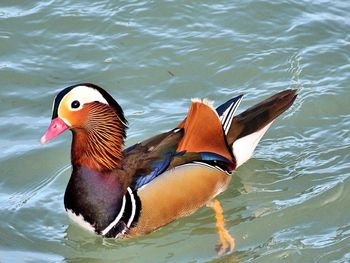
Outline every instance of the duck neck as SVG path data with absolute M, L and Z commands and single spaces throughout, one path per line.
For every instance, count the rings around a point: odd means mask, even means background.
M 94 231 L 99 232 L 107 226 L 114 219 L 121 209 L 123 197 L 125 191 L 122 187 L 118 177 L 111 173 L 96 172 L 98 171 L 86 167 L 74 166 L 73 169 L 72 175 L 67 186 L 64 199 L 65 208 L 77 215 L 81 215 L 87 223 L 94 227 Z
M 102 172 L 109 171 L 120 168 L 123 156 L 123 152 L 126 126 L 124 122 L 122 122 L 118 115 L 109 111 L 100 112 L 104 109 L 99 109 L 99 113 L 98 117 L 94 116 L 89 118 L 84 126 L 72 129 L 73 137 L 71 154 L 72 166 L 82 166 Z M 91 110 L 91 114 L 95 113 Z

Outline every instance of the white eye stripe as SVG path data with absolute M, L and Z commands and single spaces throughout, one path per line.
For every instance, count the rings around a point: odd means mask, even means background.
M 64 108 L 65 107 L 66 107 L 71 111 L 76 111 L 80 110 L 83 106 L 84 104 L 94 102 L 96 101 L 101 103 L 108 104 L 106 100 L 99 91 L 91 87 L 85 86 L 78 86 L 76 87 L 75 87 L 65 95 L 62 99 L 58 109 L 58 115 L 60 115 L 60 109 L 63 105 L 61 104 L 65 104 Z M 80 105 L 76 108 L 72 107 L 72 104 L 74 101 L 78 101 Z
M 106 104 L 108 104 L 108 103 L 104 97 L 102 96 L 100 92 L 93 88 L 85 86 L 78 86 L 74 88 L 73 88 L 67 95 L 73 99 L 68 100 L 71 104 L 74 100 L 78 100 L 80 103 L 80 107 L 84 104 L 96 101 Z

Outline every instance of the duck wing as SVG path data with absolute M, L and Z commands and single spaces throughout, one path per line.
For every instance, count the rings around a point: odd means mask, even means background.
M 155 136 L 142 142 L 136 144 L 124 150 L 123 169 L 129 174 L 133 176 L 132 185 L 133 188 L 137 189 L 151 181 L 160 174 L 166 170 L 175 156 L 179 156 L 183 154 L 176 152 L 177 147 L 183 136 L 185 130 L 177 128 Z

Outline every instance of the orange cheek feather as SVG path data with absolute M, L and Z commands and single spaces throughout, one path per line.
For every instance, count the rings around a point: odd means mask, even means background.
M 65 122 L 69 123 L 70 128 L 78 128 L 84 126 L 85 122 L 86 124 L 87 116 L 87 109 L 83 109 L 75 111 L 71 111 L 66 108 L 63 108 L 59 110 L 59 115 Z

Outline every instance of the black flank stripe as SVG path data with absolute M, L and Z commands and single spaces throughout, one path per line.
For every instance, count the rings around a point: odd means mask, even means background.
M 132 220 L 130 227 L 131 228 L 135 226 L 139 218 L 141 209 L 141 203 L 140 199 L 137 194 L 137 191 L 131 189 L 133 194 L 134 202 L 136 206 L 135 213 Z M 127 192 L 126 197 L 126 202 L 125 211 L 122 219 L 126 224 L 128 223 L 130 218 L 132 215 L 133 204 L 131 200 L 131 197 L 129 192 Z

